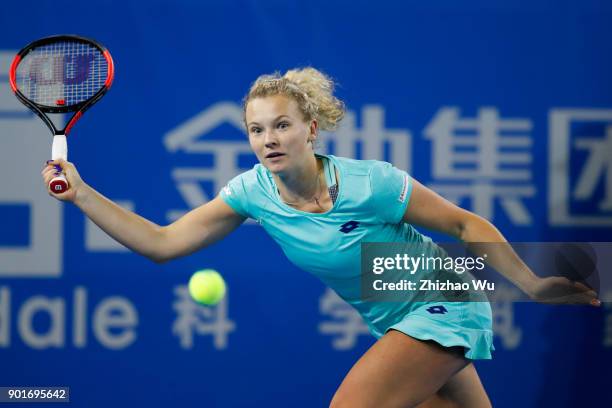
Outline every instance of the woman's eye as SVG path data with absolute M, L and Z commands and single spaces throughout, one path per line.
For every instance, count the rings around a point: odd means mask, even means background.
M 250 129 L 251 134 L 252 133 L 256 133 L 255 134 L 260 132 L 261 130 L 261 129 L 257 127 L 254 127 Z
M 289 123 L 287 122 L 280 122 L 278 125 L 278 126 L 280 129 L 284 129 L 288 127 L 289 127 Z

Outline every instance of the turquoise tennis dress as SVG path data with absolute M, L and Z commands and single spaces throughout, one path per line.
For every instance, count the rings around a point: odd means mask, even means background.
M 412 181 L 409 175 L 386 162 L 370 160 L 356 160 L 328 155 L 317 155 L 323 161 L 325 176 L 333 206 L 327 213 L 313 213 L 300 211 L 289 206 L 282 201 L 271 173 L 259 163 L 252 169 L 233 178 L 220 192 L 221 198 L 239 214 L 256 220 L 279 245 L 292 263 L 316 276 L 359 312 L 375 337 L 379 338 L 389 330 L 394 329 L 421 340 L 433 340 L 445 347 L 460 346 L 464 348 L 466 357 L 472 359 L 490 359 L 493 348 L 492 318 L 490 305 L 486 302 L 419 302 L 408 299 L 404 302 L 380 302 L 364 301 L 361 296 L 361 242 L 394 242 L 423 243 L 432 241 L 402 220 L 412 189 Z M 341 182 L 336 181 L 336 169 Z

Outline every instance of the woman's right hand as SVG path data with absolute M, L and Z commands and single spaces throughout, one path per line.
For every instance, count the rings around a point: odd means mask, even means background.
M 61 159 L 56 160 L 47 162 L 41 173 L 49 195 L 61 201 L 76 202 L 77 198 L 81 196 L 82 192 L 85 188 L 85 184 L 81 178 L 74 164 Z M 59 175 L 56 166 L 60 167 L 69 184 L 68 190 L 63 193 L 57 194 L 49 189 L 49 184 L 51 180 Z

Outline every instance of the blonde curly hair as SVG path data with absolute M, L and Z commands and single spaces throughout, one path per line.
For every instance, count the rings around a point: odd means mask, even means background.
M 283 95 L 291 98 L 297 102 L 298 106 L 306 121 L 316 119 L 321 130 L 335 130 L 344 116 L 345 110 L 345 104 L 333 95 L 335 85 L 333 80 L 315 68 L 307 67 L 289 70 L 282 77 L 278 71 L 273 74 L 262 75 L 252 84 L 248 93 L 243 100 L 243 117 L 245 117 L 246 107 L 251 100 L 257 98 L 278 95 Z

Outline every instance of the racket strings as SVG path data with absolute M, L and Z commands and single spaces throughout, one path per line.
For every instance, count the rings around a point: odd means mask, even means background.
M 16 69 L 16 81 L 19 91 L 30 100 L 40 105 L 57 107 L 76 105 L 94 96 L 104 85 L 108 75 L 108 63 L 102 52 L 94 46 L 80 42 L 63 41 L 37 47 L 27 54 Z

